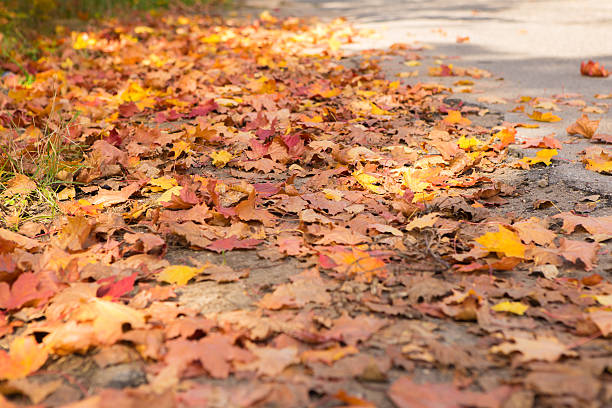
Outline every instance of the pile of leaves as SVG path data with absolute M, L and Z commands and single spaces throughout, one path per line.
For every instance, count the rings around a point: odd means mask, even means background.
M 516 124 L 505 123 L 493 129 L 476 125 L 479 109 L 450 102 L 446 87 L 435 83 L 404 84 L 384 78 L 379 62 L 388 57 L 417 61 L 420 49 L 404 44 L 347 57 L 340 46 L 358 39 L 360 33 L 340 19 L 326 24 L 292 18 L 279 20 L 265 12 L 253 23 L 171 15 L 159 19 L 77 33 L 65 38 L 58 53 L 28 63 L 34 80 L 27 82 L 18 69 L 2 76 L 0 102 L 3 183 L 0 238 L 0 346 L 0 404 L 56 406 L 73 402 L 77 407 L 137 406 L 176 407 L 229 406 L 476 406 L 480 407 L 581 406 L 609 403 L 612 359 L 607 338 L 612 332 L 612 285 L 598 259 L 606 254 L 605 242 L 612 238 L 612 217 L 563 212 L 553 216 L 521 217 L 503 210 L 505 204 L 521 199 L 519 188 L 495 178 L 500 167 L 515 172 L 552 163 L 558 141 L 550 137 L 529 144 L 544 148 L 534 157 L 510 160 L 507 148 L 516 141 Z M 480 78 L 486 71 L 443 66 L 431 76 L 452 75 Z M 231 307 L 226 299 L 215 298 L 219 288 L 238 288 L 241 305 Z M 56 201 L 32 209 L 43 183 Z

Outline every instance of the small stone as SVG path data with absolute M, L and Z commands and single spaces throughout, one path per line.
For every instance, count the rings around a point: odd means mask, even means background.
M 146 383 L 146 377 L 141 367 L 137 364 L 133 363 L 121 364 L 104 368 L 96 371 L 92 379 L 92 386 L 99 388 L 115 388 L 119 389 L 129 387 L 134 387 Z
M 548 186 L 549 184 L 547 179 L 543 178 L 539 180 L 538 181 L 537 183 L 539 187 L 543 188 Z

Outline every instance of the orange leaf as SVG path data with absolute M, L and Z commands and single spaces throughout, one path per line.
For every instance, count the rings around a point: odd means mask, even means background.
M 583 61 L 581 64 L 580 71 L 583 76 L 600 77 L 608 77 L 610 74 L 600 63 L 590 60 L 587 62 Z
M 568 134 L 572 135 L 579 134 L 587 138 L 592 138 L 596 131 L 599 125 L 600 120 L 589 120 L 587 115 L 583 114 L 576 122 L 569 126 L 568 126 L 566 130 Z
M 448 111 L 447 115 L 444 119 L 444 122 L 448 124 L 457 124 L 466 125 L 466 126 L 471 124 L 471 120 L 467 118 L 462 117 L 461 112 L 459 111 L 452 110 Z
M 25 337 L 18 337 L 13 340 L 10 346 L 10 350 L 7 354 L 4 350 L 0 350 L 0 380 L 15 379 L 22 378 L 39 369 L 46 362 L 48 355 L 47 350 L 42 346 L 36 343 L 35 339 L 31 336 Z
M 534 111 L 533 113 L 528 115 L 530 118 L 536 121 L 543 122 L 555 122 L 562 121 L 560 117 L 555 115 L 550 112 L 547 112 L 543 113 L 539 111 Z

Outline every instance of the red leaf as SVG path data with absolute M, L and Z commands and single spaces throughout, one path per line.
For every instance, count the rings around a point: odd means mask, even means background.
M 40 277 L 31 272 L 27 272 L 20 275 L 9 290 L 7 282 L 0 282 L 0 309 L 18 309 L 27 304 L 35 305 L 46 300 L 54 294 L 54 290 L 44 286 L 41 281 Z
M 99 297 L 109 296 L 115 298 L 120 297 L 125 294 L 133 290 L 135 281 L 139 273 L 134 273 L 129 276 L 119 280 L 111 284 L 99 287 L 96 293 L 96 296 Z
M 139 108 L 137 106 L 134 102 L 128 102 L 130 103 L 126 103 L 119 105 L 118 110 L 119 110 L 119 114 L 120 116 L 125 118 L 129 118 L 140 112 Z
M 582 61 L 580 70 L 581 74 L 585 76 L 600 77 L 608 77 L 610 74 L 600 63 L 590 60 L 587 62 Z

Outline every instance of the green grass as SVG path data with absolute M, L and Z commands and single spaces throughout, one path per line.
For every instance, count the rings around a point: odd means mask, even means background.
M 108 17 L 125 16 L 131 13 L 148 12 L 155 13 L 165 9 L 180 9 L 185 11 L 199 9 L 213 5 L 227 5 L 232 0 L 28 0 L 0 0 L 0 60 L 18 59 L 22 56 L 32 59 L 39 57 L 41 48 L 53 48 L 53 37 L 59 27 L 64 26 L 75 29 L 82 28 L 89 21 Z
M 0 142 L 0 217 L 3 225 L 15 228 L 24 221 L 34 219 L 52 219 L 59 210 L 57 192 L 71 184 L 76 184 L 72 181 L 72 175 L 80 168 L 79 164 L 83 156 L 82 148 L 68 137 L 69 129 L 79 118 L 76 114 L 71 120 L 62 122 L 52 130 L 48 125 L 43 128 L 40 137 L 28 145 L 18 144 L 10 137 Z M 34 182 L 36 187 L 26 194 L 8 194 L 7 188 L 11 180 L 18 175 L 24 175 Z M 18 134 L 23 134 L 24 130 L 13 126 L 10 130 Z

